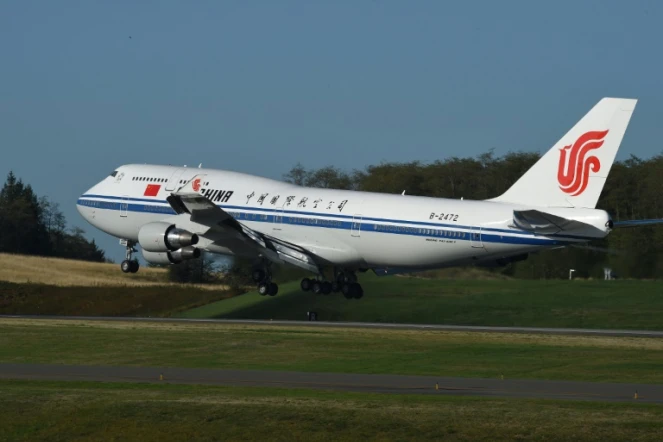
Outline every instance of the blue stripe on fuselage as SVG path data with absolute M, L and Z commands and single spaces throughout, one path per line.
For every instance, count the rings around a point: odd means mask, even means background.
M 347 230 L 353 230 L 353 223 L 352 216 L 272 209 L 240 206 L 218 205 L 228 212 L 239 221 L 275 223 Z M 473 233 L 461 230 L 473 230 L 468 226 L 443 224 L 366 217 L 360 221 L 361 231 L 425 237 L 443 240 L 452 240 L 469 241 Z M 160 213 L 166 215 L 176 215 L 175 211 L 163 200 L 136 198 L 125 198 L 126 202 L 116 201 L 96 201 L 88 198 L 120 200 L 123 198 L 97 195 L 84 195 L 76 202 L 82 206 L 109 210 L 145 213 Z M 563 241 L 546 237 L 536 237 L 528 232 L 516 232 L 499 229 L 482 228 L 480 240 L 484 242 L 511 244 L 534 245 L 563 245 L 574 241 Z M 153 204 L 135 204 L 134 202 L 148 202 Z M 412 225 L 428 227 L 430 228 L 413 227 Z M 478 229 L 474 228 L 474 234 L 478 234 Z M 292 215 L 306 215 L 306 218 Z M 511 235 L 503 235 L 499 233 L 508 233 Z M 244 212 L 234 212 L 239 209 Z M 515 234 L 526 236 L 511 236 Z

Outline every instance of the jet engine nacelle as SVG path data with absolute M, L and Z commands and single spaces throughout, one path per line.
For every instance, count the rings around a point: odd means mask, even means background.
M 163 222 L 154 222 L 143 225 L 140 229 L 138 235 L 138 241 L 144 251 L 158 253 L 173 252 L 185 247 L 191 246 L 198 243 L 198 235 L 176 227 L 174 224 Z
M 142 253 L 145 260 L 153 264 L 178 264 L 185 260 L 192 259 L 200 257 L 200 249 L 191 246 L 187 246 L 172 252 L 151 252 L 143 249 Z

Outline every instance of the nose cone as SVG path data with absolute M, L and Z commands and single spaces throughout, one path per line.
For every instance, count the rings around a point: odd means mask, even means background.
M 97 202 L 90 199 L 90 196 L 98 194 L 96 190 L 100 184 L 96 184 L 85 192 L 78 198 L 77 202 L 76 207 L 80 215 L 89 223 L 94 225 L 93 221 L 95 214 L 95 206 Z

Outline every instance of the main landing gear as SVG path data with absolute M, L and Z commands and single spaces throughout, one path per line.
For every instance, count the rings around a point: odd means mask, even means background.
M 303 278 L 300 284 L 300 288 L 304 291 L 311 291 L 316 294 L 320 294 L 327 295 L 333 292 L 336 293 L 341 292 L 346 299 L 359 299 L 363 297 L 363 290 L 361 286 L 357 281 L 355 273 L 350 272 L 346 272 L 335 270 L 334 282 L 322 280 Z
M 271 281 L 272 275 L 270 270 L 268 264 L 263 264 L 263 266 L 255 268 L 252 273 L 252 278 L 258 285 L 258 293 L 262 296 L 275 296 L 278 292 L 278 285 Z
M 139 263 L 136 259 L 132 259 L 132 254 L 138 251 L 133 247 L 137 244 L 133 241 L 127 240 L 121 240 L 121 243 L 125 243 L 123 244 L 126 245 L 126 258 L 121 264 L 121 268 L 122 272 L 127 273 L 136 273 L 139 269 Z

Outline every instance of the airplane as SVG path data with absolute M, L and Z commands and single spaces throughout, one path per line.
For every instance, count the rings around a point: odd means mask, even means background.
M 286 263 L 310 271 L 314 277 L 301 279 L 301 290 L 319 293 L 342 292 L 347 299 L 359 299 L 364 295 L 356 273 L 371 270 L 380 275 L 466 265 L 503 265 L 525 259 L 532 252 L 581 244 L 607 236 L 613 228 L 660 222 L 656 220 L 614 222 L 608 213 L 595 207 L 637 102 L 633 99 L 603 98 L 515 183 L 503 195 L 484 201 L 462 200 L 306 187 L 232 171 L 159 165 L 131 164 L 121 166 L 78 198 L 77 209 L 85 220 L 95 227 L 118 238 L 126 248 L 126 258 L 121 264 L 121 271 L 135 273 L 140 266 L 133 256 L 139 244 L 146 262 L 160 264 L 177 264 L 200 256 L 201 251 L 248 258 L 254 262 L 252 274 L 261 295 L 277 295 L 278 287 L 272 280 L 272 265 Z

